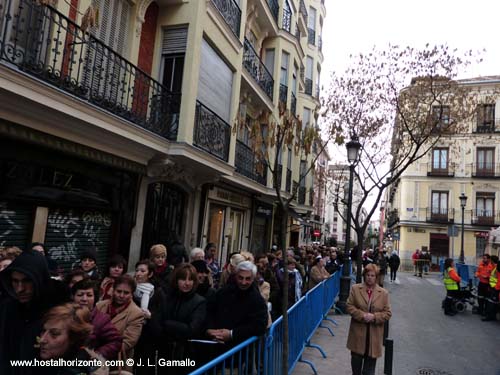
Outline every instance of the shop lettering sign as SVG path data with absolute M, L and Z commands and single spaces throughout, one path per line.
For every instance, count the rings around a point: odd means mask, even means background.
M 209 198 L 215 199 L 229 203 L 236 204 L 242 206 L 249 207 L 250 205 L 249 198 L 242 195 L 218 188 L 215 188 L 209 192 Z

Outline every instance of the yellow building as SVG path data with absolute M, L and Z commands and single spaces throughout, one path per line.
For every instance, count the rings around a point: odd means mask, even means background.
M 278 116 L 278 104 L 281 100 L 306 123 L 314 127 L 319 99 L 321 65 L 323 61 L 321 35 L 326 9 L 322 0 L 91 0 L 98 15 L 97 23 L 84 31 L 80 26 L 90 0 L 55 1 L 54 7 L 27 0 L 10 0 L 0 11 L 0 125 L 3 181 L 0 196 L 2 215 L 0 244 L 26 247 L 31 240 L 45 242 L 52 257 L 68 268 L 75 264 L 82 249 L 96 247 L 102 265 L 110 252 L 128 255 L 130 267 L 147 254 L 153 243 L 173 244 L 177 239 L 187 247 L 202 246 L 214 241 L 218 249 L 219 260 L 224 262 L 228 253 L 246 248 L 254 252 L 267 251 L 279 238 L 279 217 L 275 216 L 274 192 L 270 174 L 257 168 L 247 131 L 231 131 L 237 118 L 258 119 L 263 112 Z M 288 149 L 278 154 L 282 168 L 281 189 L 289 192 L 308 162 Z M 296 210 L 299 215 L 311 212 L 313 178 L 308 176 L 299 188 Z M 287 241 L 295 246 L 303 242 L 303 232 L 297 224 Z
M 500 150 L 499 119 L 495 117 L 500 107 L 500 99 L 494 99 L 500 87 L 500 77 L 484 77 L 475 79 L 460 80 L 459 84 L 470 89 L 470 94 L 479 96 L 476 114 L 465 126 L 464 132 L 442 136 L 425 157 L 412 164 L 403 174 L 397 182 L 389 187 L 386 198 L 387 226 L 394 242 L 394 247 L 398 249 L 402 259 L 410 259 L 413 252 L 417 249 L 430 251 L 434 265 L 441 259 L 448 257 L 459 258 L 461 250 L 462 209 L 459 197 L 463 193 L 467 198 L 463 211 L 464 229 L 464 254 L 466 263 L 475 264 L 477 258 L 481 258 L 486 249 L 490 229 L 500 224 L 499 204 L 500 178 Z M 444 106 L 442 122 L 449 121 L 449 109 Z

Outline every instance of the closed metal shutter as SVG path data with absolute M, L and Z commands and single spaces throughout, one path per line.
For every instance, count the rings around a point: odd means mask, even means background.
M 104 271 L 108 258 L 112 227 L 112 214 L 106 211 L 94 210 L 56 209 L 49 210 L 45 240 L 45 244 L 51 258 L 58 262 L 58 264 L 66 273 L 79 264 L 81 254 L 86 250 L 95 248 L 97 252 L 97 263 L 101 272 Z
M 163 33 L 162 48 L 162 55 L 179 54 L 184 54 L 186 50 L 188 29 L 186 25 L 182 26 L 176 26 L 165 28 Z
M 26 206 L 20 206 L 12 203 L 0 202 L 0 246 L 16 246 L 24 250 L 30 244 L 33 215 L 33 211 L 32 207 Z
M 224 120 L 229 123 L 230 119 L 231 100 L 233 80 L 233 72 L 225 62 L 209 44 L 207 41 L 203 40 L 202 44 L 200 74 L 198 92 L 198 98 L 201 103 L 213 111 Z

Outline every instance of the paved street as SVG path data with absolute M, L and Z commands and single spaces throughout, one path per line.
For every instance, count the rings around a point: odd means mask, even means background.
M 433 274 L 420 279 L 409 273 L 400 273 L 396 283 L 386 283 L 386 287 L 390 292 L 393 315 L 391 320 L 389 337 L 394 339 L 394 375 L 412 375 L 416 374 L 435 375 L 500 375 L 500 322 L 482 322 L 477 315 L 472 315 L 470 305 L 466 312 L 452 317 L 444 316 L 440 303 L 446 294 L 439 275 Z M 343 375 L 350 374 L 350 354 L 345 347 L 350 318 L 349 316 L 332 316 L 340 325 L 334 329 L 335 337 L 331 336 L 326 329 L 320 328 L 311 342 L 321 345 L 329 357 L 324 360 L 316 349 L 306 348 L 303 358 L 312 361 L 316 366 L 320 375 L 326 374 Z M 298 363 L 294 375 L 312 374 L 310 367 L 303 363 Z M 383 374 L 383 358 L 377 362 L 377 375 Z M 326 322 L 323 324 L 333 327 L 332 323 Z M 435 371 L 422 371 L 429 368 Z

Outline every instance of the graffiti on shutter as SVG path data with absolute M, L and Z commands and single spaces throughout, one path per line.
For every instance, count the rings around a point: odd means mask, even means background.
M 112 223 L 112 213 L 95 210 L 53 209 L 49 211 L 46 234 L 45 243 L 51 258 L 57 261 L 60 267 L 67 272 L 79 264 L 81 254 L 86 250 L 93 248 L 97 250 L 97 262 L 100 269 L 104 269 L 107 261 L 107 257 L 111 235 Z
M 33 213 L 32 208 L 25 206 L 19 206 L 5 202 L 0 202 L 0 246 L 16 246 L 24 250 L 30 241 L 30 230 L 32 223 Z

